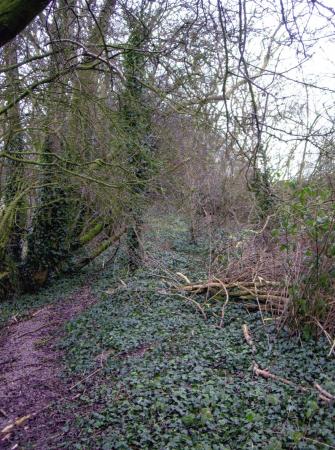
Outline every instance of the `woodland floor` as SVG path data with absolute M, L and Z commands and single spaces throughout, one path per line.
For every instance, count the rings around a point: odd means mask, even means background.
M 0 436 L 0 449 L 111 449 L 197 449 L 201 450 L 248 449 L 335 449 L 335 406 L 321 403 L 312 385 L 316 382 L 335 395 L 335 359 L 327 356 L 329 348 L 324 341 L 301 343 L 283 331 L 278 336 L 272 318 L 264 325 L 258 312 L 251 314 L 240 304 L 228 304 L 223 327 L 219 327 L 222 303 L 218 300 L 212 301 L 200 296 L 207 319 L 203 317 L 190 301 L 170 292 L 169 283 L 180 271 L 195 281 L 207 276 L 208 246 L 205 240 L 190 246 L 187 230 L 181 220 L 165 218 L 165 223 L 153 219 L 146 238 L 147 259 L 142 269 L 130 276 L 122 261 L 122 252 L 118 253 L 115 263 L 109 264 L 99 276 L 87 274 L 58 281 L 38 295 L 21 297 L 16 303 L 0 305 L 3 325 L 1 337 L 0 360 L 0 430 L 10 425 Z M 303 392 L 295 386 L 257 377 L 251 372 L 254 363 L 307 389 Z M 243 337 L 242 324 L 247 324 L 253 335 L 257 351 L 254 355 Z M 24 418 L 13 427 L 9 428 L 17 418 Z
M 63 401 L 69 397 L 69 386 L 60 377 L 62 370 L 60 361 L 62 357 L 61 351 L 55 345 L 63 333 L 62 326 L 65 322 L 72 319 L 94 303 L 95 299 L 88 285 L 85 285 L 71 295 L 54 303 L 37 310 L 31 311 L 29 318 L 9 325 L 3 330 L 0 342 L 0 430 L 9 430 L 1 434 L 0 448 L 24 448 L 26 442 L 32 442 L 35 448 L 48 449 L 48 437 L 60 432 L 67 418 L 53 409 L 53 403 Z M 18 420 L 18 426 L 10 426 Z

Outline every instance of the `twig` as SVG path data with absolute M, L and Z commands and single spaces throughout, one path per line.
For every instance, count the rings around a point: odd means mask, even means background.
M 311 438 L 305 437 L 302 438 L 302 439 L 313 443 L 316 444 L 326 447 L 326 448 L 335 449 L 335 446 L 330 445 L 319 441 Z
M 323 388 L 317 383 L 315 381 L 314 386 L 317 390 L 318 391 L 321 398 L 329 403 L 334 402 L 335 400 L 335 396 L 331 394 Z
M 191 281 L 189 280 L 187 276 L 186 276 L 180 272 L 176 272 L 176 276 L 177 275 L 185 281 L 190 284 L 191 284 Z
M 70 387 L 69 389 L 70 391 L 74 389 L 77 386 L 81 384 L 86 381 L 94 375 L 103 369 L 103 367 L 99 367 L 99 368 L 90 373 L 89 375 L 79 381 L 75 384 Z
M 329 352 L 328 356 L 332 356 L 331 355 L 335 349 L 335 338 L 334 341 Z
M 245 339 L 248 344 L 251 348 L 253 353 L 257 352 L 256 351 L 256 348 L 253 340 L 249 330 L 247 324 L 243 324 L 242 328 L 244 336 Z
M 0 409 L 0 413 L 5 417 L 8 418 L 9 417 L 6 412 L 2 409 Z
M 219 327 L 222 328 L 224 323 L 225 310 L 229 300 L 229 294 L 227 289 L 223 282 L 221 280 L 217 280 L 219 281 L 221 285 L 223 290 L 225 291 L 226 299 L 222 307 L 221 312 L 221 318 L 220 322 Z
M 16 339 L 19 339 L 27 335 L 32 334 L 46 327 L 52 326 L 53 325 L 63 323 L 60 321 L 53 321 L 55 322 L 50 322 L 36 329 L 25 333 L 21 335 L 16 337 Z
M 6 426 L 0 431 L 1 434 L 7 434 L 11 432 L 14 428 L 16 426 L 18 426 L 24 424 L 28 419 L 32 417 L 32 415 L 28 414 L 17 419 Z
M 204 318 L 206 320 L 207 320 L 207 316 L 200 304 L 193 299 L 194 298 L 184 296 L 180 294 L 175 294 L 179 297 L 183 298 L 183 299 L 188 301 L 192 303 L 192 304 L 196 306 L 196 307 L 200 312 Z
M 271 373 L 271 372 L 266 369 L 260 369 L 257 363 L 255 362 L 254 361 L 253 368 L 253 372 L 256 376 L 260 376 L 266 379 L 272 379 L 283 383 L 290 386 L 295 387 L 295 388 L 304 392 L 308 392 L 310 390 L 300 385 L 298 385 L 289 380 Z

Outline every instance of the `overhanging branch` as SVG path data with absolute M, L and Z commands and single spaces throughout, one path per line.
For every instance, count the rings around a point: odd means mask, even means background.
M 1 47 L 12 39 L 24 29 L 45 7 L 49 4 L 51 0 L 0 0 L 0 47 Z

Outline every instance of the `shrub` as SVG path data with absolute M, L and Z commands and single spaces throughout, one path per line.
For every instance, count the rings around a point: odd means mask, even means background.
M 334 277 L 335 273 L 335 214 L 334 193 L 329 186 L 323 185 L 322 181 L 318 180 L 300 187 L 291 182 L 287 184 L 287 196 L 278 211 L 278 228 L 273 231 L 273 235 L 277 238 L 277 242 L 286 259 L 286 271 L 290 286 L 291 307 L 289 313 L 289 320 L 301 329 L 306 337 L 324 331 L 333 334 L 335 325 L 334 318 L 335 311 L 333 302 L 335 291 Z

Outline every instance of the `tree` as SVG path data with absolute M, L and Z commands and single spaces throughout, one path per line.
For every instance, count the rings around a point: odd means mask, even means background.
M 12 39 L 24 29 L 50 2 L 52 0 L 35 0 L 31 1 L 23 0 L 0 0 L 0 47 L 1 47 Z
M 295 2 L 294 11 L 281 9 L 273 0 L 258 3 L 232 0 L 213 2 L 196 2 L 129 0 L 120 3 L 110 0 L 58 0 L 50 10 L 41 13 L 40 18 L 25 29 L 13 47 L 5 46 L 0 56 L 0 86 L 3 102 L 0 106 L 0 126 L 3 144 L 0 149 L 0 222 L 2 255 L 12 255 L 13 266 L 2 264 L 1 273 L 15 272 L 25 262 L 33 280 L 35 274 L 56 273 L 65 268 L 71 254 L 73 268 L 85 266 L 107 250 L 126 229 L 130 268 L 137 268 L 141 259 L 141 230 L 147 206 L 158 197 L 158 185 L 175 193 L 174 207 L 181 207 L 188 217 L 193 232 L 204 210 L 236 220 L 264 220 L 272 211 L 274 199 L 274 151 L 280 153 L 282 164 L 278 170 L 282 177 L 284 164 L 294 155 L 292 167 L 296 167 L 303 183 L 308 169 L 308 156 L 311 149 L 317 149 L 323 167 L 329 166 L 325 153 L 330 154 L 333 135 L 331 89 L 327 87 L 322 91 L 329 96 L 326 107 L 321 102 L 314 108 L 312 92 L 320 87 L 300 77 L 306 55 L 322 33 L 308 18 L 321 6 Z M 295 39 L 302 28 L 309 40 Z M 298 167 L 302 142 L 304 163 Z
M 150 38 L 151 29 L 144 8 L 146 2 L 142 2 L 142 9 L 138 17 L 132 13 L 128 15 L 129 35 L 127 44 L 128 48 L 124 56 L 124 70 L 125 82 L 121 99 L 121 121 L 125 138 L 124 148 L 133 177 L 133 184 L 131 189 L 133 200 L 129 213 L 130 217 L 130 225 L 127 232 L 127 239 L 129 259 L 129 265 L 132 270 L 136 269 L 141 261 L 143 252 L 141 240 L 142 216 L 145 197 L 148 193 L 149 187 L 148 181 L 153 172 L 153 143 L 151 127 L 151 113 L 149 101 L 144 88 L 146 72 L 147 59 L 145 48 Z
M 8 112 L 6 136 L 4 151 L 10 155 L 16 155 L 23 151 L 24 147 L 24 140 L 21 122 L 20 110 L 17 104 Z M 26 210 L 24 198 L 18 204 L 15 213 L 13 226 L 7 248 L 9 257 L 17 264 L 21 263 L 22 251 L 22 241 L 26 218 Z M 24 176 L 24 164 L 20 161 L 20 157 L 8 161 L 6 180 L 5 195 L 4 197 L 5 205 L 10 205 L 25 185 Z M 17 96 L 20 89 L 18 68 L 6 73 L 8 89 L 7 99 L 10 103 Z M 14 40 L 8 44 L 4 50 L 4 58 L 8 66 L 17 66 L 17 42 Z

